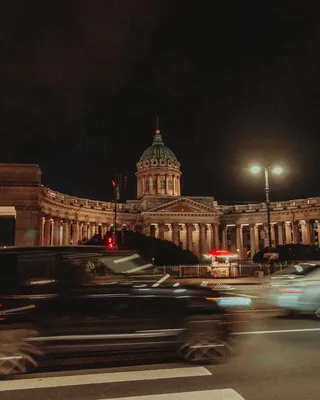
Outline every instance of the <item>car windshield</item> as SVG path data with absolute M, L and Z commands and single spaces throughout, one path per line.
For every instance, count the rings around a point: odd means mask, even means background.
M 304 276 L 312 272 L 320 267 L 320 265 L 311 263 L 302 263 L 300 264 L 293 265 L 285 268 L 272 274 L 272 277 L 278 277 L 286 275 L 293 275 Z
M 116 279 L 117 281 L 125 279 L 127 277 L 142 276 L 153 277 L 154 270 L 152 263 L 147 261 L 137 253 L 133 252 L 116 252 L 112 253 L 100 252 L 74 254 L 65 254 L 64 256 L 70 267 L 70 273 L 76 281 L 101 283 L 105 280 Z

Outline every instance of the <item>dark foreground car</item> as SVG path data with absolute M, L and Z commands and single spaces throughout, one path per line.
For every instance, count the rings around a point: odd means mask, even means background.
M 234 327 L 225 311 L 231 303 L 250 307 L 250 299 L 224 297 L 219 293 L 208 288 L 187 286 L 183 287 L 178 283 L 170 281 L 169 276 L 155 277 L 152 273 L 152 265 L 147 263 L 137 253 L 125 251 L 105 251 L 102 247 L 78 246 L 70 247 L 14 248 L 0 250 L 0 375 L 24 372 L 31 366 L 37 366 L 45 359 L 125 352 L 138 352 L 160 349 L 177 352 L 183 360 L 191 362 L 214 362 L 227 356 L 230 350 L 230 327 Z

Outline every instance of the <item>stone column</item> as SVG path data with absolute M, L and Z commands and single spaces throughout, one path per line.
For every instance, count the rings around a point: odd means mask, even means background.
M 108 224 L 106 223 L 104 224 L 103 225 L 102 231 L 103 233 L 103 237 L 107 234 L 108 228 Z
M 44 227 L 44 245 L 46 246 L 50 246 L 51 244 L 51 219 L 48 217 L 45 218 Z
M 208 252 L 207 246 L 206 235 L 206 226 L 204 223 L 200 223 L 202 224 L 199 224 L 199 252 L 201 257 L 202 255 Z
M 87 228 L 87 238 L 90 239 L 92 238 L 93 234 L 93 227 L 92 223 L 88 223 Z
M 199 255 L 199 226 L 198 224 L 194 224 L 193 233 L 193 245 L 192 250 L 198 257 Z
M 285 222 L 285 238 L 286 244 L 291 244 L 292 242 L 292 232 L 291 223 L 289 222 Z
M 72 245 L 77 245 L 78 241 L 78 221 L 73 221 L 72 226 Z
M 236 225 L 236 236 L 237 252 L 239 249 L 239 259 L 241 260 L 245 259 L 244 258 L 243 252 L 244 254 L 243 247 L 243 237 L 242 226 L 240 225 Z
M 55 246 L 59 246 L 60 232 L 60 219 L 53 219 L 52 226 L 52 233 L 53 231 L 52 238 L 52 244 Z
M 70 224 L 69 220 L 65 220 L 63 223 L 63 245 L 68 246 L 70 245 Z
M 88 238 L 88 226 L 87 222 L 85 222 L 83 223 L 82 232 L 82 239 L 87 238 Z
M 228 229 L 227 225 L 224 225 L 222 229 L 222 247 L 223 249 L 227 249 L 227 239 Z
M 91 226 L 91 237 L 96 235 L 97 231 L 96 230 L 96 223 L 92 223 Z
M 44 246 L 45 241 L 44 240 L 44 227 L 45 219 L 42 215 L 40 218 L 39 231 L 39 244 L 40 246 Z
M 210 252 L 208 251 L 212 250 L 213 236 L 213 229 L 211 224 L 206 224 L 206 252 Z
M 220 248 L 219 229 L 219 225 L 220 224 L 216 223 L 214 225 L 214 232 L 215 248 L 218 249 Z
M 62 246 L 63 244 L 63 225 L 62 225 L 60 220 L 59 233 L 59 246 Z
M 255 224 L 250 224 L 250 242 L 251 258 L 252 258 L 257 251 L 256 247 L 255 234 L 256 234 L 255 232 L 256 228 Z
M 193 231 L 194 227 L 193 224 L 186 224 L 187 230 L 187 249 L 191 251 L 192 251 L 193 247 Z
M 283 222 L 279 222 L 277 223 L 278 233 L 278 243 L 279 245 L 283 245 Z
M 275 229 L 275 224 L 273 223 L 271 223 L 271 246 L 274 247 L 276 246 L 276 242 Z
M 256 252 L 259 252 L 260 251 L 259 234 L 259 225 L 255 224 L 254 225 L 254 234 L 255 246 Z
M 312 245 L 313 243 L 313 236 L 312 221 L 308 220 L 305 220 L 303 227 L 303 244 Z
M 168 177 L 168 176 L 169 175 L 165 174 L 165 194 L 169 194 Z
M 152 194 L 153 192 L 153 177 L 151 176 L 148 177 L 149 181 L 149 194 Z

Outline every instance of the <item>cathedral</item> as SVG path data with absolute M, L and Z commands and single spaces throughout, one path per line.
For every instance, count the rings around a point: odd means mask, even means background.
M 160 130 L 156 129 L 152 145 L 143 152 L 136 165 L 137 199 L 117 204 L 116 229 L 126 228 L 142 232 L 146 235 L 169 241 L 191 251 L 201 259 L 204 254 L 214 248 L 228 249 L 237 254 L 239 259 L 246 260 L 267 245 L 269 233 L 273 245 L 279 244 L 300 243 L 319 246 L 320 230 L 320 198 L 296 199 L 287 201 L 271 203 L 271 232 L 268 232 L 266 204 L 226 205 L 219 204 L 213 197 L 200 197 L 181 195 L 180 179 L 182 174 L 180 163 L 172 150 L 165 146 Z M 103 235 L 109 230 L 114 228 L 114 203 L 75 197 L 57 192 L 41 184 L 41 170 L 39 165 L 29 164 L 0 164 L 0 216 L 14 219 L 15 232 L 12 245 L 19 246 L 41 246 L 76 245 L 78 241 L 92 236 L 97 233 Z

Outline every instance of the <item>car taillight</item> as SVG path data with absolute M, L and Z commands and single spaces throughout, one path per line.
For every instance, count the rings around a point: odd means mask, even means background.
M 279 292 L 284 293 L 300 293 L 303 291 L 300 289 L 296 289 L 290 288 L 292 289 L 279 289 Z

